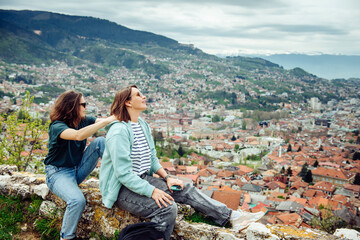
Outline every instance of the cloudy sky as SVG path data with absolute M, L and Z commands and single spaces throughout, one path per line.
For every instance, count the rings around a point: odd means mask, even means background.
M 243 55 L 248 54 L 297 53 L 316 54 L 320 53 L 331 54 L 360 55 L 360 0 L 216 0 L 94 0 L 0 0 L 0 8 L 21 10 L 25 9 L 36 10 L 41 10 L 81 16 L 90 16 L 109 20 L 132 29 L 147 31 L 166 36 L 176 40 L 182 43 L 193 44 L 207 53 L 228 55 L 237 54 Z

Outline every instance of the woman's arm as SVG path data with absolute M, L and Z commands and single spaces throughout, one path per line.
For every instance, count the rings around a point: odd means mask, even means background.
M 164 169 L 165 168 L 161 168 L 155 173 L 158 175 L 163 178 L 164 178 L 168 175 Z
M 102 122 L 102 121 L 106 121 L 108 119 L 103 117 L 101 118 L 96 118 L 95 123 Z
M 65 130 L 60 134 L 60 138 L 66 140 L 70 140 L 81 141 L 93 135 L 95 132 L 104 127 L 113 121 L 117 120 L 115 116 L 111 116 L 106 118 L 99 121 L 96 121 L 95 123 L 85 127 L 78 130 L 73 129 L 69 128 Z

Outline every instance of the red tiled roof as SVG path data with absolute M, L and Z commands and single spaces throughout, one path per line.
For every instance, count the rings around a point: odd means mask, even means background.
M 308 200 L 304 198 L 298 198 L 291 195 L 289 198 L 289 200 L 299 203 L 305 206 L 307 205 L 307 202 Z
M 175 140 L 179 140 L 183 138 L 177 135 L 173 135 L 172 138 Z
M 282 193 L 274 191 L 274 192 L 271 193 L 271 196 L 277 198 L 280 196 L 284 198 L 285 200 L 287 198 L 288 194 L 286 193 Z
M 335 185 L 329 182 L 325 181 L 321 181 L 316 183 L 312 186 L 310 186 L 308 187 L 312 189 L 316 189 L 318 190 L 331 192 L 335 191 Z
M 189 173 L 196 173 L 198 169 L 197 166 L 186 166 L 186 172 Z
M 262 211 L 264 208 L 264 207 L 268 207 L 269 206 L 264 203 L 260 202 L 257 204 L 257 205 L 252 208 L 251 207 L 251 212 L 255 212 L 254 213 Z
M 228 170 L 221 170 L 216 174 L 218 178 L 219 177 L 222 178 L 227 177 L 232 177 L 233 175 L 234 174 L 230 171 Z
M 342 195 L 334 195 L 332 198 L 332 200 L 337 201 L 343 203 L 343 204 L 348 202 L 348 198 L 346 196 Z
M 285 189 L 286 188 L 286 184 L 282 182 L 278 181 L 274 181 L 275 184 L 279 185 L 279 186 L 281 189 Z
M 324 197 L 324 198 L 329 196 L 325 193 L 325 192 L 317 190 L 315 192 L 315 197 Z
M 267 186 L 269 189 L 274 190 L 278 188 L 283 189 L 287 188 L 286 187 L 286 184 L 285 184 L 281 182 L 275 181 L 271 181 L 273 182 L 270 182 L 264 185 Z
M 278 222 L 277 218 L 278 217 L 274 216 L 268 219 L 267 220 L 268 223 L 273 224 L 277 224 Z
M 289 181 L 292 182 L 300 181 L 303 179 L 301 177 L 297 176 L 294 176 L 290 177 Z
M 352 175 L 352 174 L 346 171 L 344 171 L 340 169 L 334 169 L 328 168 L 320 167 L 311 171 L 313 175 L 326 176 L 328 177 L 341 179 L 345 180 L 349 179 Z
M 356 192 L 360 192 L 360 185 L 346 184 L 344 184 L 344 188 L 351 191 Z
M 218 201 L 223 203 L 229 208 L 234 209 L 232 210 L 237 210 L 239 207 L 241 195 L 241 192 L 239 191 L 234 192 L 220 191 L 214 191 L 212 198 Z
M 196 181 L 198 177 L 197 175 L 191 174 L 177 174 L 176 176 L 183 178 L 191 179 L 193 182 L 197 182 Z
M 321 205 L 323 205 L 325 207 L 329 204 L 329 200 L 325 198 L 319 197 L 316 197 L 309 199 L 308 202 L 311 207 L 317 207 Z
M 167 162 L 161 162 L 159 163 L 163 166 L 162 167 L 166 168 L 164 167 L 173 167 L 173 163 L 169 161 Z
M 308 190 L 303 193 L 303 197 L 307 197 L 311 198 L 315 196 L 316 191 L 312 189 L 313 190 Z
M 287 200 L 285 199 L 275 197 L 268 196 L 266 199 L 270 201 L 278 202 L 282 202 Z
M 236 176 L 245 176 L 246 174 L 246 173 L 240 170 L 236 170 L 238 171 L 234 171 L 233 174 Z
M 243 182 L 238 178 L 237 177 L 236 182 L 235 184 L 239 186 L 240 187 L 241 187 L 245 184 L 247 183 Z
M 288 214 L 282 214 L 276 217 L 285 225 L 292 225 L 298 227 L 299 227 L 302 222 L 303 222 L 301 216 L 299 214 L 295 213 L 292 213 Z
M 294 188 L 298 189 L 301 188 L 306 188 L 309 184 L 301 180 L 299 181 L 297 181 L 293 183 L 290 189 L 294 189 Z
M 269 176 L 265 176 L 265 178 L 264 176 L 262 180 L 265 182 L 270 182 L 274 180 L 274 177 Z
M 207 168 L 205 169 L 200 170 L 197 174 L 200 178 L 200 176 L 204 177 L 208 177 L 212 175 L 216 175 L 216 172 L 210 169 Z

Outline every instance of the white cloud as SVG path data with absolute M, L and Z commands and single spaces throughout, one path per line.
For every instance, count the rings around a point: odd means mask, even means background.
M 320 52 L 332 54 L 345 54 L 360 55 L 360 10 L 360 0 L 305 0 L 301 1 L 269 0 L 254 1 L 242 0 L 199 0 L 195 1 L 191 0 L 174 1 L 164 0 L 105 0 L 101 1 L 95 0 L 64 0 L 60 1 L 42 0 L 2 0 L 0 4 L 1 9 L 23 9 L 42 10 L 82 16 L 91 16 L 110 20 L 129 28 L 151 32 L 169 37 L 183 43 L 192 43 L 197 47 L 211 54 L 222 53 L 247 52 L 259 53 L 310 52 Z

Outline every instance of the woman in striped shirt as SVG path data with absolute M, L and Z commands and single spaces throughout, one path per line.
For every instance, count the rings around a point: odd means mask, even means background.
M 210 217 L 218 224 L 223 226 L 230 220 L 237 231 L 247 226 L 249 222 L 253 222 L 261 218 L 264 214 L 254 214 L 231 210 L 226 205 L 208 197 L 190 184 L 185 184 L 181 181 L 168 175 L 159 162 L 156 156 L 155 147 L 148 124 L 139 116 L 146 108 L 146 98 L 139 90 L 136 85 L 131 85 L 117 92 L 111 107 L 111 115 L 116 116 L 118 120 L 108 125 L 105 148 L 100 171 L 100 190 L 103 196 L 102 200 L 105 206 L 110 208 L 114 205 L 138 216 L 151 219 L 151 221 L 157 223 L 157 229 L 164 232 L 165 239 L 169 239 L 173 230 L 177 214 L 176 202 L 187 204 L 191 205 L 196 210 L 205 214 Z M 172 186 L 176 185 L 181 191 L 173 191 Z M 153 177 L 153 173 L 157 174 L 160 178 Z

